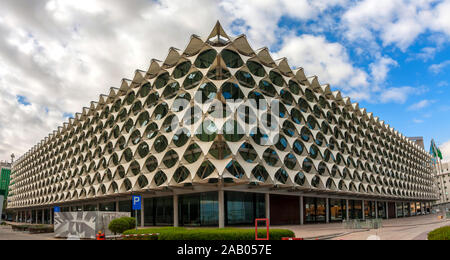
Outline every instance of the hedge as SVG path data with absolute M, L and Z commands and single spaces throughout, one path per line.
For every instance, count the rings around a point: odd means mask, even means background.
M 27 231 L 33 234 L 40 233 L 53 233 L 54 231 L 54 226 L 52 225 L 33 225 L 29 224 L 31 225 L 12 225 L 13 232 L 14 231 Z
M 118 218 L 111 221 L 108 226 L 108 229 L 115 234 L 121 234 L 125 231 L 136 227 L 136 222 L 135 218 L 127 217 L 121 217 L 123 218 Z
M 33 234 L 44 233 L 53 233 L 54 231 L 54 226 L 52 225 L 33 225 L 28 227 L 28 231 Z
M 433 231 L 428 234 L 428 240 L 450 240 L 450 226 L 448 226 L 446 227 L 440 228 Z
M 228 228 L 223 229 L 201 228 L 190 229 L 182 228 L 148 228 L 150 229 L 132 230 L 125 231 L 123 235 L 142 234 L 159 234 L 157 240 L 215 240 L 250 241 L 255 240 L 255 229 L 250 229 Z M 280 240 L 284 237 L 294 237 L 295 235 L 293 231 L 282 229 L 272 229 L 269 236 L 270 240 Z M 124 239 L 128 240 L 156 240 L 155 237 L 147 237 L 142 237 L 134 238 L 132 237 Z M 265 231 L 258 231 L 258 238 L 266 238 L 267 232 Z

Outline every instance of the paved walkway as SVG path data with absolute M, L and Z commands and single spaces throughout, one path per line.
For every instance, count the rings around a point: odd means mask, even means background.
M 427 216 L 419 216 L 407 218 L 392 219 L 388 220 L 383 220 L 383 228 L 376 230 L 355 230 L 345 229 L 342 223 L 309 225 L 301 226 L 277 226 L 271 228 L 286 228 L 291 230 L 299 237 L 307 239 L 311 239 L 333 237 L 329 239 L 340 240 L 367 240 L 368 237 L 374 235 L 379 236 L 381 240 L 426 240 L 428 232 L 443 226 L 450 226 L 450 220 L 439 220 L 437 215 L 429 215 Z
M 13 231 L 11 227 L 9 226 L 0 226 L 0 240 L 55 240 L 54 235 L 53 233 L 49 234 L 30 234 L 26 232 L 19 232 Z
M 437 215 L 430 215 L 426 216 L 420 216 L 408 218 L 404 218 L 387 220 L 383 220 L 383 228 L 376 230 L 354 230 L 344 229 L 342 223 L 295 226 L 273 226 L 270 228 L 284 228 L 292 230 L 298 238 L 314 239 L 318 238 L 322 239 L 327 238 L 335 240 L 366 240 L 370 236 L 378 236 L 382 240 L 426 240 L 429 232 L 440 227 L 446 226 L 450 226 L 450 219 L 444 220 L 439 220 Z M 0 240 L 55 240 L 54 234 L 31 234 L 24 232 L 13 232 L 10 226 L 0 226 Z

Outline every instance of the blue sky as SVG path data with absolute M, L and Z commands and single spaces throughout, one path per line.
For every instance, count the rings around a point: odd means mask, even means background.
M 95 1 L 87 0 L 3 0 L 0 12 L 0 130 L 0 159 L 7 159 L 12 152 L 20 156 L 76 113 L 113 87 L 119 87 L 121 78 L 132 78 L 136 69 L 146 70 L 152 58 L 164 60 L 170 47 L 185 48 L 192 34 L 206 36 L 219 19 L 226 31 L 233 35 L 246 34 L 253 48 L 269 47 L 275 59 L 285 57 L 293 67 L 303 67 L 308 76 L 317 75 L 322 84 L 329 83 L 333 89 L 338 89 L 368 110 L 407 136 L 424 136 L 427 147 L 433 137 L 450 161 L 450 123 L 447 119 L 450 111 L 450 31 L 450 0 L 241 0 L 99 0 Z

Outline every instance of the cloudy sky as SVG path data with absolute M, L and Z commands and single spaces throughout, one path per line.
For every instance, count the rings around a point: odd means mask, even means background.
M 443 149 L 444 155 L 450 159 L 450 0 L 436 1 L 428 0 L 249 0 L 11 0 L 0 0 L 0 102 L 0 160 L 8 160 L 11 153 L 20 156 L 90 102 L 107 93 L 110 87 L 118 87 L 122 78 L 132 78 L 136 69 L 146 70 L 152 58 L 163 60 L 172 46 L 182 49 L 186 46 L 191 34 L 206 36 L 219 19 L 230 35 L 247 34 L 253 48 L 269 47 L 275 58 L 287 57 L 292 66 L 303 67 L 308 75 L 318 75 L 321 83 L 330 83 L 333 89 L 339 89 L 373 113 L 407 136 L 424 136 L 427 147 L 432 137 Z

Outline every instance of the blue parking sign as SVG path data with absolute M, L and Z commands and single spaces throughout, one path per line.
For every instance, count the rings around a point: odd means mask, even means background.
M 141 198 L 142 200 L 141 196 L 133 196 L 132 199 L 132 210 L 141 210 Z
M 60 207 L 56 206 L 54 208 L 54 212 L 57 213 L 61 212 L 61 211 Z

